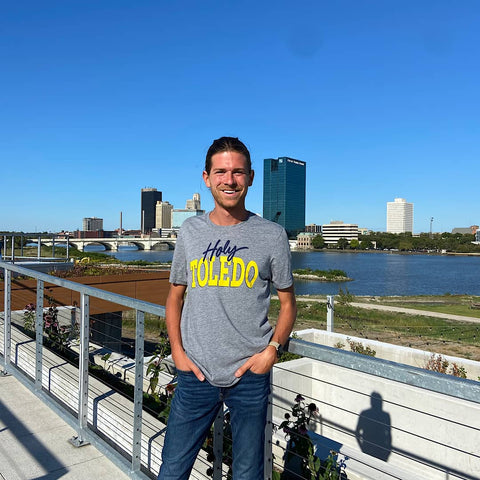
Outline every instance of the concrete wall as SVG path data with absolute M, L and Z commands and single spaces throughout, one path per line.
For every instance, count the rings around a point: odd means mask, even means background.
M 476 479 L 480 478 L 480 459 L 477 454 L 480 443 L 480 404 L 461 400 L 330 364 L 304 358 L 276 365 L 274 372 L 274 417 L 279 421 L 283 420 L 284 414 L 290 410 L 297 392 L 306 397 L 306 403 L 315 402 L 320 414 L 312 429 L 312 439 L 317 446 L 320 457 L 325 457 L 331 448 L 349 457 L 347 461 L 347 472 L 349 480 L 360 479 L 372 479 L 379 480 L 395 478 L 416 480 L 420 478 L 429 480 Z M 357 427 L 364 432 L 362 447 L 356 437 Z M 380 447 L 368 448 L 367 440 L 371 440 Z M 277 432 L 278 441 L 282 440 L 282 432 Z
M 325 330 L 311 329 L 296 331 L 297 337 L 308 342 L 334 347 L 339 341 L 345 345 L 344 350 L 350 350 L 347 339 L 360 342 L 365 346 L 369 346 L 376 351 L 376 358 L 380 358 L 403 364 L 424 368 L 428 361 L 435 352 L 426 351 L 412 348 L 399 346 L 392 344 L 331 332 Z M 454 363 L 465 368 L 467 374 L 467 378 L 477 380 L 480 376 L 480 362 L 442 354 L 442 357 L 450 363 L 450 365 Z

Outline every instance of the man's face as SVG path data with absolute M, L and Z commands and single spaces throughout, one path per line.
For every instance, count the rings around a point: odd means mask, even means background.
M 215 201 L 215 205 L 228 211 L 236 211 L 245 209 L 245 198 L 248 191 L 248 187 L 252 185 L 254 174 L 253 170 L 249 171 L 246 158 L 242 153 L 231 151 L 214 154 L 211 159 L 211 169 L 209 175 L 205 170 L 203 173 L 203 178 L 207 187 L 210 189 Z

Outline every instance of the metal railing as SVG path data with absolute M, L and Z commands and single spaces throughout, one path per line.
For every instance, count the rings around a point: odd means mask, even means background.
M 308 435 L 317 457 L 324 458 L 332 451 L 337 452 L 339 459 L 346 459 L 347 472 L 355 473 L 355 478 L 376 479 L 442 478 L 472 480 L 480 478 L 480 458 L 477 449 L 480 439 L 480 383 L 291 338 L 287 350 L 304 358 L 275 365 L 266 439 L 266 460 L 265 478 L 300 479 L 304 473 L 287 428 L 279 428 L 292 408 L 296 395 L 301 394 L 306 405 L 315 404 L 319 412 L 311 422 Z M 164 316 L 165 307 L 90 287 L 0 261 L 4 273 L 4 302 L 2 346 L 3 370 L 20 378 L 41 398 L 52 406 L 73 425 L 77 433 L 71 442 L 77 446 L 92 442 L 133 478 L 151 478 L 157 473 L 165 425 L 144 410 L 143 395 L 148 386 L 144 365 L 145 351 L 145 315 Z M 134 357 L 124 365 L 122 377 L 132 383 L 132 401 L 127 401 L 110 388 L 99 383 L 88 370 L 93 358 L 104 358 L 107 349 L 92 351 L 92 336 L 104 320 L 101 316 L 91 315 L 91 303 L 95 298 L 132 309 L 135 318 Z M 45 346 L 44 326 L 49 284 L 63 287 L 79 294 L 78 305 L 66 305 L 62 307 L 67 313 L 67 324 L 74 316 L 79 322 L 78 371 L 55 358 Z M 11 324 L 24 312 L 12 312 L 11 303 L 13 274 L 36 279 L 35 300 L 35 340 L 31 339 Z M 192 478 L 224 478 L 230 461 L 224 457 L 222 444 L 232 440 L 223 438 L 224 419 L 222 414 L 215 420 L 213 435 L 213 460 L 203 453 L 199 456 Z M 70 393 L 53 402 L 57 390 Z M 104 340 L 109 341 L 108 332 L 102 327 Z M 372 435 L 372 430 L 383 433 L 383 437 Z M 440 435 L 444 431 L 456 437 Z M 171 375 L 162 381 L 167 384 Z

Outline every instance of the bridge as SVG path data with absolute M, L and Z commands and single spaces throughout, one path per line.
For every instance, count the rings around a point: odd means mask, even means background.
M 176 242 L 176 238 L 161 238 L 119 237 L 113 238 L 90 238 L 76 239 L 68 238 L 68 240 L 62 239 L 43 239 L 34 238 L 28 239 L 29 243 L 39 243 L 44 246 L 51 246 L 54 244 L 57 246 L 65 245 L 67 242 L 71 245 L 75 246 L 78 250 L 83 252 L 86 246 L 93 245 L 102 245 L 107 251 L 118 251 L 118 246 L 136 246 L 140 250 L 148 251 L 157 249 L 162 246 L 166 246 L 170 249 L 174 249 Z

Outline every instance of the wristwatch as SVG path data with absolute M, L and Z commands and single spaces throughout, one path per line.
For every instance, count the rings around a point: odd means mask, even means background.
M 281 344 L 277 342 L 272 340 L 272 341 L 269 342 L 268 346 L 274 346 L 278 354 L 279 349 L 281 346 Z

